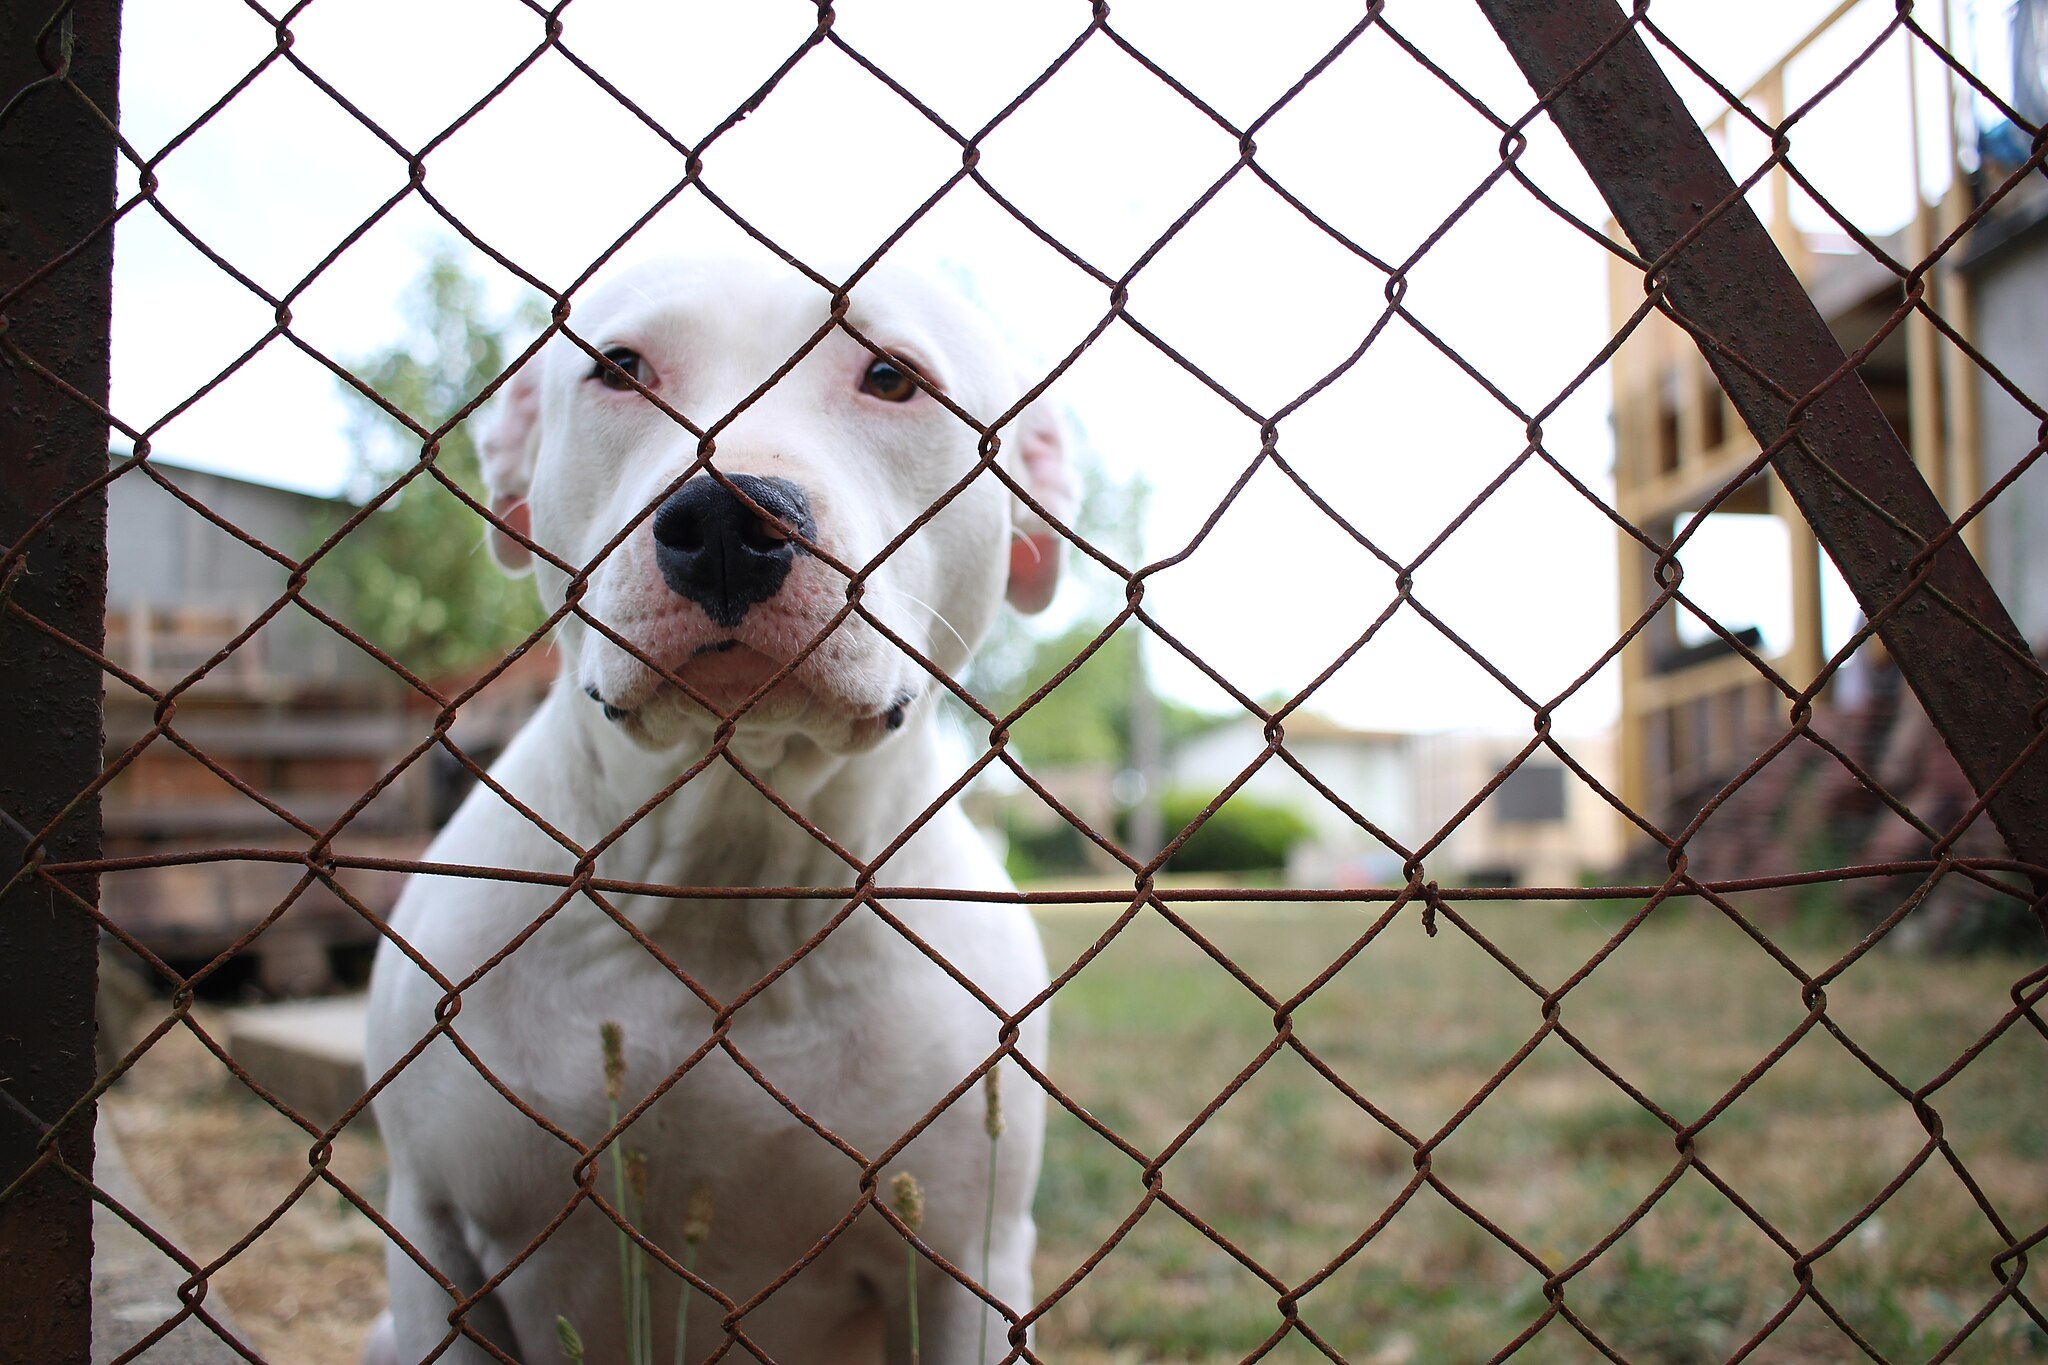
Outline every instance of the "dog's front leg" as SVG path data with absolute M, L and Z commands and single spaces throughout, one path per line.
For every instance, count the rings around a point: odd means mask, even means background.
M 365 1365 L 384 1365 L 387 1358 L 397 1365 L 414 1365 L 440 1346 L 451 1330 L 449 1317 L 457 1301 L 396 1242 L 386 1252 L 390 1311 L 387 1323 L 379 1323 L 364 1353 Z M 393 1168 L 388 1207 L 392 1223 L 425 1261 L 466 1295 L 481 1285 L 485 1276 L 449 1218 L 436 1214 L 418 1194 L 417 1182 Z M 528 1356 L 496 1300 L 488 1298 L 469 1309 L 464 1319 L 473 1329 L 517 1361 L 546 1359 L 537 1349 Z M 451 1365 L 482 1365 L 493 1358 L 472 1340 L 462 1336 L 435 1360 Z

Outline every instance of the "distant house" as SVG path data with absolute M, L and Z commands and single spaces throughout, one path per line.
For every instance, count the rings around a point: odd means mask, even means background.
M 1551 754 L 1540 749 L 1510 773 L 1488 799 L 1461 819 L 1459 812 L 1520 750 L 1523 740 L 1473 733 L 1411 734 L 1348 728 L 1313 713 L 1295 713 L 1285 721 L 1285 751 L 1314 776 L 1314 783 L 1277 755 L 1267 760 L 1240 788 L 1247 795 L 1289 806 L 1308 818 L 1316 832 L 1295 851 L 1287 870 L 1290 883 L 1308 886 L 1399 886 L 1404 880 L 1401 857 L 1367 829 L 1367 823 L 1410 850 L 1436 844 L 1424 860 L 1424 875 L 1443 884 L 1574 885 L 1585 870 L 1609 866 L 1621 853 L 1619 819 L 1609 805 Z M 1167 787 L 1220 792 L 1268 747 L 1261 721 L 1248 716 L 1228 721 L 1184 744 L 1167 762 Z M 1564 741 L 1577 760 L 1604 781 L 1611 763 L 1611 740 L 1598 736 Z
M 1611 803 L 1547 748 L 1538 748 L 1501 776 L 1526 745 L 1528 737 L 1462 733 L 1416 736 L 1413 763 L 1418 817 L 1431 832 L 1445 831 L 1440 849 L 1427 860 L 1433 877 L 1444 882 L 1443 869 L 1450 868 L 1457 880 L 1480 885 L 1575 886 L 1589 873 L 1604 874 L 1618 864 L 1626 851 L 1626 824 Z M 1600 784 L 1612 790 L 1615 778 L 1615 747 L 1612 732 L 1560 737 L 1560 746 Z M 1459 813 L 1497 777 L 1500 784 L 1468 814 Z
M 1338 798 L 1369 821 L 1404 841 L 1413 835 L 1411 737 L 1394 733 L 1348 729 L 1315 714 L 1295 713 L 1285 722 L 1285 749 Z M 1289 880 L 1307 885 L 1382 884 L 1400 882 L 1400 861 L 1280 756 L 1268 758 L 1240 789 L 1249 797 L 1290 807 L 1308 819 L 1316 832 L 1290 859 Z M 1223 723 L 1185 743 L 1166 760 L 1165 788 L 1208 795 L 1229 785 L 1268 748 L 1262 721 L 1247 715 Z

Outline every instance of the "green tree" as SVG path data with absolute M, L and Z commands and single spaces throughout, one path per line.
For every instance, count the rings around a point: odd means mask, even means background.
M 1030 763 L 1050 765 L 1103 764 L 1118 766 L 1157 760 L 1140 731 L 1148 723 L 1157 725 L 1151 741 L 1168 746 L 1214 726 L 1219 718 L 1156 694 L 1145 675 L 1140 642 L 1150 632 L 1133 618 L 1018 721 L 1013 731 L 1020 752 Z M 1083 586 L 1077 606 L 1053 608 L 1063 623 L 1047 632 L 1041 619 L 1005 615 L 972 662 L 967 685 L 998 713 L 1010 710 L 1068 665 L 1122 608 L 1127 597 L 1124 581 L 1070 547 L 1066 550 L 1068 575 Z M 1123 565 L 1134 568 L 1144 563 L 1142 536 L 1150 488 L 1141 475 L 1120 482 L 1094 457 L 1084 438 L 1077 459 L 1082 487 L 1074 527 L 1087 541 Z M 1140 705 L 1150 705 L 1153 717 L 1140 716 Z
M 422 473 L 384 503 L 318 564 L 308 582 L 314 600 L 423 678 L 457 674 L 486 664 L 531 634 L 543 620 L 530 583 L 504 575 L 486 551 L 487 524 L 429 473 Z M 358 377 L 424 428 L 434 430 L 498 377 L 508 361 L 507 333 L 541 325 L 529 311 L 509 316 L 490 315 L 481 286 L 445 249 L 435 254 L 411 291 L 406 332 L 393 346 L 348 366 Z M 420 464 L 424 453 L 420 437 L 351 387 L 343 386 L 352 404 L 353 495 L 363 502 Z M 435 468 L 481 502 L 484 498 L 472 417 L 442 436 L 434 460 Z
M 1145 628 L 1129 621 L 1015 723 L 1012 733 L 1020 753 L 1033 765 L 1062 766 L 1087 764 L 1126 765 L 1132 761 L 1140 680 L 1139 637 Z M 1005 710 L 1016 705 L 1080 653 L 1101 629 L 1101 622 L 1086 618 L 1058 634 L 1038 641 L 1025 668 L 992 703 L 992 709 Z M 1167 698 L 1154 697 L 1162 740 L 1168 746 L 1212 728 L 1220 718 Z
M 1005 610 L 976 650 L 964 679 L 968 688 L 994 709 L 1008 709 L 1067 661 L 1123 605 L 1125 590 L 1121 580 L 1070 546 L 1063 546 L 1065 582 L 1057 602 L 1041 616 L 1023 617 Z M 1071 457 L 1081 486 L 1072 524 L 1080 536 L 1128 568 L 1141 565 L 1142 522 L 1149 489 L 1141 476 L 1120 482 L 1107 470 L 1084 434 L 1077 434 Z M 1049 636 L 1065 638 L 1075 633 L 1064 624 L 1077 616 L 1099 622 L 1075 640 L 1074 648 L 1053 662 L 1048 656 Z

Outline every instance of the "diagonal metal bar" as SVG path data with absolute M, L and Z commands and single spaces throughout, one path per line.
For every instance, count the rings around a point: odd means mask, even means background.
M 2048 747 L 2035 742 L 2048 716 L 2048 681 L 1987 579 L 1799 282 L 1623 10 L 1612 0 L 1479 0 L 1480 6 L 1615 214 L 1674 313 L 1701 341 L 1707 361 L 1851 588 L 2018 859 L 2048 869 Z M 1917 263 L 1910 291 L 1931 263 Z

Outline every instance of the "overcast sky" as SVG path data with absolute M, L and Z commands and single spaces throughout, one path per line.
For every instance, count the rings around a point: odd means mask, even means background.
M 1136 277 L 1129 312 L 1258 411 L 1280 409 L 1342 362 L 1382 313 L 1387 280 L 1243 172 Z M 1238 157 L 1235 140 L 1100 34 L 983 144 L 981 170 L 1019 208 L 1104 273 L 1121 274 Z M 589 78 L 551 52 L 426 157 L 425 187 L 473 232 L 544 281 L 566 285 L 678 181 L 682 159 Z M 406 183 L 405 161 L 291 65 L 275 62 L 157 167 L 160 201 L 216 252 L 267 290 L 287 292 Z M 707 152 L 703 181 L 765 234 L 821 266 L 863 257 L 958 168 L 958 148 L 857 64 L 827 46 L 806 56 L 764 105 Z M 1413 328 L 1395 322 L 1351 371 L 1279 424 L 1279 452 L 1362 533 L 1398 560 L 1415 556 L 1523 447 L 1523 422 Z M 1257 135 L 1259 163 L 1294 194 L 1383 260 L 1404 261 L 1498 163 L 1498 131 L 1382 32 L 1368 32 Z M 1324 669 L 1394 597 L 1393 575 L 1270 468 L 1255 478 L 1190 560 L 1156 578 L 1148 600 L 1165 624 L 1249 694 L 1296 690 Z M 1416 574 L 1416 595 L 1531 693 L 1546 697 L 1587 667 L 1615 637 L 1614 537 L 1604 517 L 1552 471 L 1529 466 L 1506 483 Z M 1411 271 L 1405 305 L 1523 411 L 1546 407 L 1608 340 L 1604 253 L 1507 179 L 1484 195 Z M 540 43 L 543 22 L 518 0 L 325 0 L 293 20 L 293 52 L 405 148 L 424 147 Z M 1181 550 L 1260 447 L 1257 427 L 1127 326 L 1108 331 L 1056 388 L 1108 470 L 1153 485 L 1148 554 Z M 800 46 L 816 14 L 797 0 L 735 5 L 579 0 L 565 10 L 564 43 L 684 143 L 698 142 Z M 272 327 L 272 310 L 145 208 L 125 219 L 116 242 L 115 411 L 138 428 L 156 425 Z M 963 132 L 976 130 L 1050 64 L 1088 23 L 1082 0 L 1003 5 L 864 0 L 842 6 L 835 31 Z M 330 374 L 280 339 L 153 436 L 165 459 L 316 491 L 339 488 L 347 475 L 346 411 Z M 1248 124 L 1329 50 L 1364 7 L 1302 1 L 1251 13 L 1240 4 L 1118 0 L 1115 29 L 1232 123 Z M 898 248 L 965 281 L 1042 371 L 1076 345 L 1106 311 L 1107 295 L 969 183 L 954 191 Z M 127 0 L 121 122 L 131 145 L 152 156 L 262 61 L 275 36 L 240 0 Z M 1315 696 L 1314 709 L 1371 728 L 1527 727 L 1527 710 L 1412 613 L 1405 613 Z M 344 362 L 390 344 L 424 254 L 455 233 L 419 196 L 407 196 L 291 301 L 293 333 Z M 1875 232 L 1896 226 L 1907 198 L 1899 52 L 1833 98 L 1794 140 L 1794 154 L 1840 206 Z M 1659 0 L 1652 16 L 1722 81 L 1740 88 L 1830 8 L 1823 0 Z M 1392 0 L 1385 18 L 1495 114 L 1518 119 L 1532 96 L 1475 8 L 1461 0 Z M 1605 493 L 1612 456 L 1603 372 L 1545 421 L 1546 445 L 1574 474 Z M 759 252 L 702 195 L 688 191 L 635 237 L 624 255 Z M 1704 594 L 1721 578 L 1729 616 L 1782 632 L 1783 601 L 1736 567 L 1761 553 L 1738 543 L 1688 572 Z M 1605 216 L 1597 195 L 1546 123 L 1522 163 L 1558 202 L 1592 223 Z M 1794 75 L 1810 89 L 1830 75 L 1893 11 L 1871 0 Z M 1153 656 L 1168 690 L 1202 706 L 1224 703 L 1216 688 L 1163 650 Z M 1612 669 L 1565 716 L 1583 729 L 1613 714 Z M 508 305 L 523 289 L 483 255 L 473 265 Z M 1684 93 L 1710 115 L 1712 94 L 1687 77 Z

